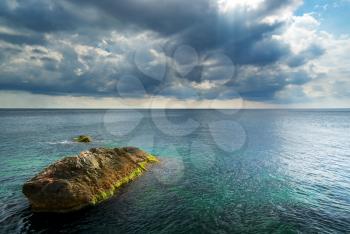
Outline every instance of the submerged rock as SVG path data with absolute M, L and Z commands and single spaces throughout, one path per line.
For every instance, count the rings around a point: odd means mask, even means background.
M 56 162 L 45 169 L 23 185 L 23 192 L 30 202 L 33 211 L 40 212 L 67 212 L 77 210 L 87 206 L 96 204 L 111 197 L 118 188 L 134 179 L 145 171 L 150 163 L 158 162 L 157 158 L 137 148 L 131 147 L 109 149 L 105 148 L 95 148 L 82 152 L 78 155 L 64 158 Z
M 85 135 L 81 135 L 79 136 L 75 138 L 74 137 L 74 141 L 84 143 L 88 143 L 92 141 L 92 138 L 89 136 Z

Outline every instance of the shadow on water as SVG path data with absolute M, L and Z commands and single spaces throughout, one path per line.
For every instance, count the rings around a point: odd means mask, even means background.
M 96 206 L 87 207 L 81 210 L 68 213 L 33 213 L 29 207 L 22 212 L 23 222 L 23 226 L 20 231 L 23 233 L 76 233 L 93 231 L 95 229 L 104 230 L 104 232 L 117 231 L 117 229 L 111 227 L 108 222 L 112 220 L 117 220 L 120 222 L 125 222 L 126 218 L 122 211 L 126 209 L 127 204 L 124 204 L 123 201 L 118 201 L 115 197 L 110 200 L 104 202 Z M 96 217 L 100 220 L 96 222 Z

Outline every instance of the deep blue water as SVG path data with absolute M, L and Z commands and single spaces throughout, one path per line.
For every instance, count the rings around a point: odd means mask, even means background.
M 44 233 L 48 232 L 77 233 L 263 233 L 350 233 L 350 112 L 345 110 L 247 110 L 236 112 L 212 110 L 169 110 L 165 112 L 159 110 L 0 110 L 0 233 Z M 33 214 L 21 190 L 22 184 L 49 164 L 65 156 L 75 154 L 83 150 L 100 146 L 117 147 L 126 145 L 138 146 L 158 156 L 162 162 L 144 175 L 122 189 L 112 199 L 94 207 L 65 215 Z M 90 144 L 72 143 L 71 138 L 80 134 L 90 134 L 95 141 Z

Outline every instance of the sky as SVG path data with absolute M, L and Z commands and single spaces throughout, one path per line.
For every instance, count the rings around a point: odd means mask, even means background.
M 0 107 L 5 108 L 204 108 L 350 108 L 350 0 L 196 0 L 192 1 L 178 0 L 59 0 L 1 0 L 0 5 Z

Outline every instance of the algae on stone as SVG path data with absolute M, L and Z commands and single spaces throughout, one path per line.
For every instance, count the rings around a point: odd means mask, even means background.
M 59 212 L 67 212 L 79 209 L 89 205 L 94 205 L 109 198 L 122 186 L 133 180 L 146 171 L 150 164 L 158 162 L 157 158 L 137 148 L 131 147 L 109 149 L 103 148 L 95 148 L 82 152 L 78 156 L 68 157 L 58 161 L 45 169 L 43 171 L 23 185 L 23 192 L 29 200 L 34 211 Z

